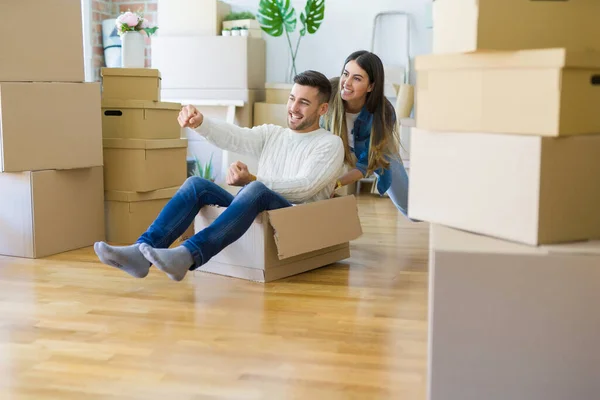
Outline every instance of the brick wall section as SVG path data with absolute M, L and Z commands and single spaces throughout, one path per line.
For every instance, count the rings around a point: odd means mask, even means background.
M 133 12 L 141 11 L 150 22 L 155 24 L 157 20 L 157 0 L 92 0 L 92 34 L 93 58 L 95 77 L 96 82 L 100 80 L 100 68 L 105 66 L 104 59 L 102 39 L 102 29 L 101 24 L 103 19 L 115 18 L 121 13 L 129 10 Z M 146 67 L 150 67 L 150 38 L 146 38 L 147 45 L 146 52 Z

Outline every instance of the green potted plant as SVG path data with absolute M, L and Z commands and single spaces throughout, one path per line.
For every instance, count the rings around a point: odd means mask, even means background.
M 225 27 L 222 31 L 222 36 L 231 36 L 231 29 L 226 29 Z
M 292 63 L 292 67 L 287 82 L 291 82 L 293 76 L 297 74 L 296 67 L 296 59 L 301 38 L 307 34 L 312 34 L 316 33 L 324 19 L 325 11 L 325 0 L 307 0 L 305 6 L 304 10 L 300 15 L 300 21 L 302 24 L 294 50 L 290 34 L 296 30 L 297 20 L 295 9 L 291 5 L 290 0 L 260 0 L 257 20 L 260 25 L 261 29 L 269 35 L 275 37 L 279 37 L 285 32 L 289 48 Z
M 194 168 L 187 174 L 190 176 L 198 176 L 205 179 L 209 180 L 213 182 L 215 181 L 215 177 L 213 174 L 213 167 L 212 162 L 213 158 L 213 154 L 211 152 L 210 160 L 204 165 L 200 162 L 198 158 L 194 155 Z
M 256 20 L 255 14 L 247 11 L 241 12 L 232 12 L 224 17 L 222 25 L 223 25 L 223 28 L 231 29 L 235 27 L 260 30 L 260 26 Z

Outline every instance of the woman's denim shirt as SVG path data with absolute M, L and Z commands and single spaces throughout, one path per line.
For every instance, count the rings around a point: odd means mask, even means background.
M 357 159 L 356 167 L 365 177 L 367 173 L 369 154 L 369 148 L 372 124 L 373 122 L 373 115 L 367 109 L 364 105 L 355 121 L 352 132 L 354 139 L 354 153 Z M 381 168 L 374 171 L 374 172 L 378 178 L 377 187 L 379 193 L 383 194 L 390 188 L 392 180 L 391 171 Z

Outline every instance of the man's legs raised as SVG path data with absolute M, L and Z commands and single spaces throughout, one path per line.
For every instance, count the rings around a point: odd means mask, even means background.
M 240 238 L 249 228 L 257 216 L 263 211 L 277 209 L 292 206 L 285 198 L 267 188 L 264 184 L 255 181 L 249 184 L 242 189 L 223 213 L 208 227 L 199 232 L 175 249 L 159 249 L 147 244 L 140 244 L 141 253 L 158 268 L 164 271 L 171 279 L 179 281 L 184 278 L 188 270 L 200 267 L 223 249 Z
M 190 226 L 200 209 L 205 205 L 218 205 L 226 208 L 233 199 L 232 195 L 211 181 L 198 177 L 190 177 L 186 181 L 164 208 L 145 233 L 141 235 L 137 242 L 130 246 L 111 246 L 103 242 L 99 242 L 94 245 L 96 253 L 102 262 L 108 265 L 116 267 L 135 277 L 140 278 L 147 276 L 151 264 L 140 251 L 140 245 L 145 244 L 155 248 L 168 248 Z

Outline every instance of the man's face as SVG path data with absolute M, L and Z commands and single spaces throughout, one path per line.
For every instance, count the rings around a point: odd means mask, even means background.
M 323 107 L 320 103 L 319 92 L 317 88 L 309 86 L 305 86 L 294 84 L 287 103 L 288 115 L 287 123 L 289 128 L 295 131 L 302 132 L 308 132 L 318 128 L 318 121 Z

